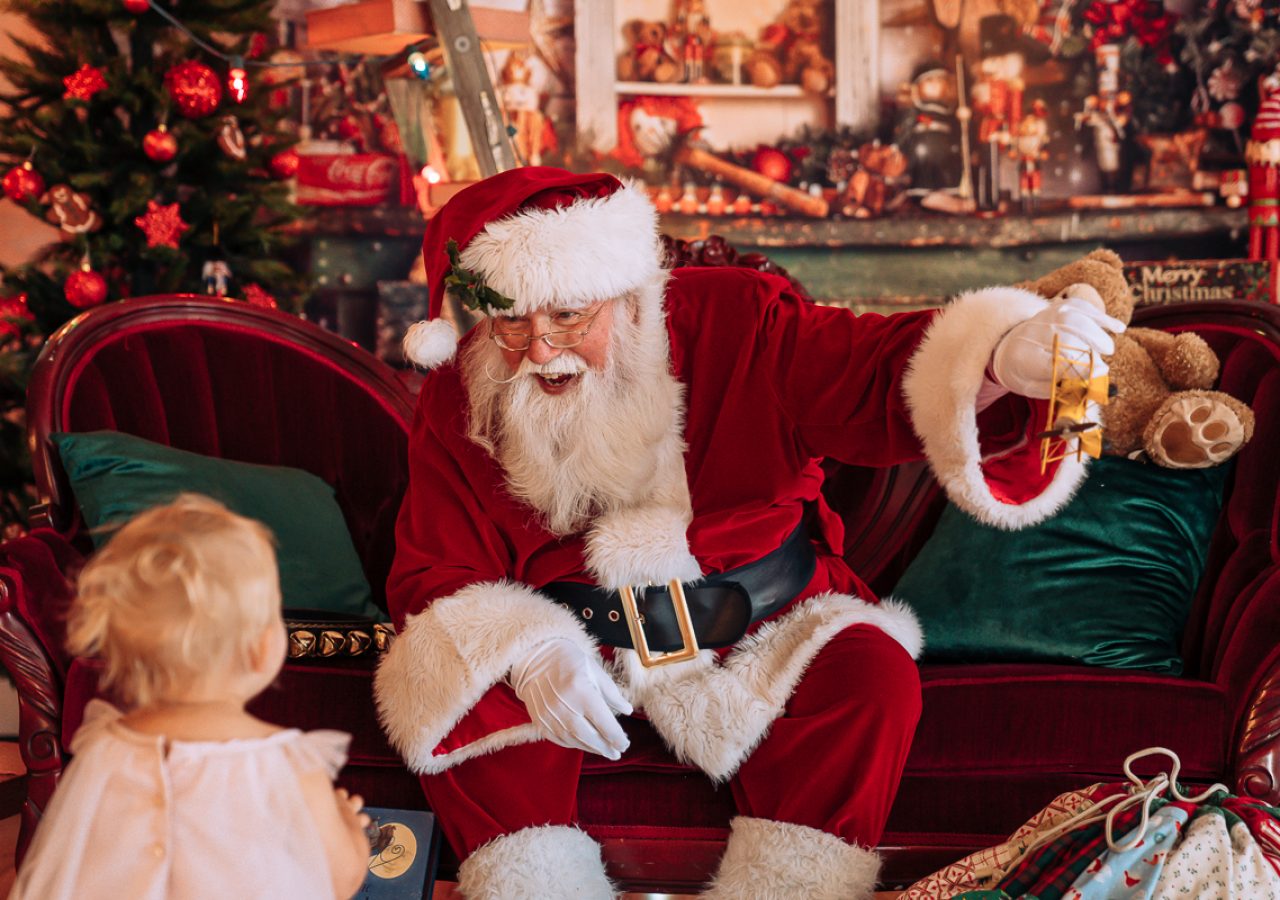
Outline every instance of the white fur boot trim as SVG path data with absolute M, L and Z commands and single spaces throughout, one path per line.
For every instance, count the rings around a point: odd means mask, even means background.
M 477 849 L 459 867 L 459 893 L 468 900 L 612 900 L 617 896 L 615 888 L 606 876 L 600 846 L 585 833 L 575 828 L 564 826 L 541 826 L 527 828 L 495 839 Z
M 731 834 L 715 880 L 703 897 L 715 900 L 857 900 L 873 897 L 881 860 L 873 851 L 847 843 L 839 837 L 805 826 L 749 817 L 736 817 L 731 824 Z
M 873 625 L 898 642 L 913 659 L 922 649 L 923 637 L 913 611 L 906 605 L 890 599 L 874 606 L 848 595 L 829 593 L 810 598 L 742 640 L 723 661 L 707 649 L 688 662 L 645 669 L 633 650 L 617 650 L 611 663 L 611 671 L 628 701 L 642 710 L 679 760 L 695 765 L 716 781 L 728 780 L 762 740 L 777 717 L 781 715 L 809 663 L 828 642 L 844 629 L 860 624 Z

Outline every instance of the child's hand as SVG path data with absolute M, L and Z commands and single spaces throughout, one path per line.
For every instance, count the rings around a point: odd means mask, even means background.
M 343 828 L 346 832 L 351 851 L 348 876 L 349 880 L 343 884 L 346 894 L 341 889 L 337 893 L 339 897 L 349 897 L 357 891 L 363 883 L 367 870 L 367 864 L 370 853 L 369 829 L 372 823 L 370 817 L 361 811 L 365 805 L 361 795 L 353 795 L 343 788 L 335 788 L 334 792 L 340 820 Z
M 360 834 L 362 839 L 367 845 L 367 836 L 371 820 L 369 816 L 362 812 L 365 803 L 360 795 L 352 795 L 344 788 L 338 787 L 335 791 L 342 820 L 349 830 Z

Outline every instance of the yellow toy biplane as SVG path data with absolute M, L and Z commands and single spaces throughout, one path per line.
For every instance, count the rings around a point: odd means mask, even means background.
M 1041 440 L 1041 473 L 1045 472 L 1049 464 L 1074 455 L 1078 461 L 1084 453 L 1097 459 L 1102 453 L 1102 429 L 1100 424 L 1089 420 L 1090 404 L 1105 405 L 1109 397 L 1109 377 L 1105 375 L 1094 376 L 1095 356 L 1092 349 L 1063 345 L 1055 334 L 1052 347 L 1053 372 L 1045 431 L 1037 435 Z

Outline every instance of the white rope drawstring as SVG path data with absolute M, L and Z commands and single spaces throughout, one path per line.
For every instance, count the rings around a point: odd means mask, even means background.
M 1152 804 L 1167 791 L 1176 799 L 1183 802 L 1200 803 L 1219 791 L 1229 791 L 1225 785 L 1216 783 L 1196 796 L 1183 795 L 1176 782 L 1182 764 L 1176 753 L 1164 747 L 1151 747 L 1132 754 L 1126 758 L 1122 769 L 1132 786 L 1128 795 L 1115 794 L 1074 815 L 1038 836 L 1020 855 L 1019 860 L 1026 858 L 1031 852 L 1072 829 L 1105 820 L 1105 835 L 1108 847 L 1112 852 L 1123 852 L 1133 849 L 1145 838 Z M 1151 755 L 1165 755 L 1173 761 L 1170 773 L 1159 773 L 1147 782 L 1131 770 L 1135 761 Z M 1124 843 L 1118 843 L 1114 837 L 1115 819 L 1121 812 L 1138 804 L 1142 805 L 1141 819 Z

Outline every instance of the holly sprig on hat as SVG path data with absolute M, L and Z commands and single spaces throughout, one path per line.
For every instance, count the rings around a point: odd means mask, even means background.
M 482 307 L 505 310 L 510 309 L 514 306 L 514 300 L 486 285 L 482 276 L 471 270 L 465 268 L 461 265 L 458 245 L 455 239 L 449 239 L 446 246 L 451 265 L 449 273 L 444 280 L 447 289 L 455 294 L 464 306 L 477 311 L 482 311 Z

